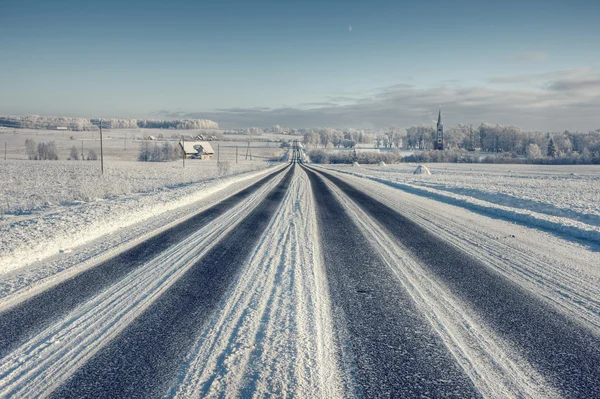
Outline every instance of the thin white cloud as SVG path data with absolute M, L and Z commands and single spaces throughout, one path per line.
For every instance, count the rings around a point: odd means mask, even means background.
M 549 57 L 547 53 L 542 51 L 532 51 L 530 52 L 522 52 L 510 55 L 508 57 L 509 60 L 519 62 L 542 62 L 547 61 Z
M 598 68 L 593 68 L 585 66 L 587 67 L 570 68 L 542 73 L 505 76 L 492 77 L 488 79 L 488 83 L 499 84 L 533 84 L 537 83 L 557 80 L 561 79 L 580 78 L 588 76 L 598 70 Z
M 435 88 L 421 89 L 410 85 L 400 84 L 365 92 L 362 96 L 340 97 L 329 99 L 321 104 L 301 105 L 296 107 L 268 108 L 236 108 L 205 112 L 187 113 L 185 117 L 211 119 L 226 127 L 271 126 L 276 124 L 295 127 L 331 126 L 336 127 L 381 128 L 393 124 L 404 126 L 430 122 L 433 111 L 437 112 L 438 105 L 442 105 L 446 124 L 487 122 L 516 125 L 524 128 L 545 131 L 579 130 L 586 131 L 600 128 L 600 115 L 597 111 L 600 107 L 600 73 L 593 72 L 589 67 L 564 71 L 559 71 L 535 76 L 531 75 L 529 79 L 546 83 L 531 87 L 511 88 L 442 86 Z

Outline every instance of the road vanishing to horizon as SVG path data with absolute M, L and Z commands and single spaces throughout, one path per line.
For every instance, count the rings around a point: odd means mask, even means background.
M 297 145 L 289 151 L 289 162 L 272 167 L 220 200 L 195 211 L 157 233 L 77 271 L 5 297 L 0 312 L 0 398 L 188 398 L 211 397 L 414 397 L 497 398 L 600 397 L 600 343 L 597 286 L 587 285 L 550 264 L 537 269 L 534 249 L 521 246 L 514 257 L 506 257 L 507 248 L 497 237 L 487 238 L 476 228 L 481 218 L 495 224 L 493 218 L 475 214 L 461 229 L 435 210 L 444 204 L 428 198 L 420 206 L 409 200 L 411 195 L 372 180 L 303 162 L 306 156 Z M 570 286 L 586 287 L 562 302 Z M 507 269 L 498 259 L 506 259 Z
M 224 398 L 369 399 L 600 399 L 600 0 L 371 0 L 101 0 L 0 0 L 0 399 L 219 399 Z

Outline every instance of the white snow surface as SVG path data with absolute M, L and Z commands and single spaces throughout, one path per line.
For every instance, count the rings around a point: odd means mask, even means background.
M 322 262 L 318 238 L 316 215 L 308 178 L 303 170 L 296 168 L 290 187 L 280 207 L 239 277 L 204 328 L 198 340 L 181 369 L 181 375 L 168 396 L 177 398 L 218 397 L 268 397 L 342 398 L 343 392 L 334 345 L 330 303 L 324 266 Z
M 468 209 L 487 215 L 521 223 L 528 226 L 549 230 L 569 237 L 588 240 L 595 244 L 600 244 L 600 165 L 584 166 L 509 165 L 467 164 L 432 164 L 428 166 L 432 172 L 432 176 L 414 175 L 415 165 L 402 164 L 390 166 L 384 169 L 363 165 L 360 170 L 345 165 L 325 166 L 329 169 L 367 178 L 410 193 Z
M 155 192 L 164 189 L 169 189 L 250 171 L 262 169 L 267 165 L 263 162 L 242 161 L 238 163 L 227 162 L 228 173 L 222 175 L 215 161 L 188 160 L 184 169 L 181 162 L 158 162 L 110 161 L 105 164 L 103 176 L 100 172 L 99 161 L 54 161 L 9 160 L 0 162 L 0 224 L 16 217 L 22 218 L 33 212 L 32 216 L 36 216 L 36 212 L 43 211 L 61 206 L 72 205 L 127 194 Z
M 333 336 L 332 312 L 318 232 L 314 200 L 306 173 L 296 166 L 292 182 L 280 206 L 237 278 L 201 330 L 166 397 L 173 398 L 210 397 L 343 397 L 346 367 L 340 362 Z M 329 167 L 339 177 L 406 216 L 441 239 L 461 249 L 600 335 L 600 288 L 599 247 L 592 241 L 577 241 L 563 231 L 539 229 L 537 224 L 515 224 L 510 217 L 482 211 L 479 197 L 485 196 L 487 209 L 507 208 L 518 214 L 526 204 L 539 203 L 538 217 L 557 217 L 541 210 L 552 210 L 568 218 L 568 198 L 580 205 L 579 214 L 592 207 L 598 168 L 549 169 L 511 166 L 511 173 L 496 165 L 443 165 L 425 180 L 412 174 L 415 165 L 385 167 Z M 10 353 L 0 364 L 0 397 L 46 397 L 146 309 L 263 199 L 284 176 L 280 175 L 208 225 L 174 245 L 79 306 Z M 406 290 L 457 361 L 484 397 L 531 398 L 559 396 L 520 352 L 492 330 L 468 303 L 463 302 L 339 189 L 327 183 L 388 266 L 395 272 L 399 284 Z M 79 248 L 63 247 L 66 251 L 49 259 L 42 268 L 39 262 L 1 276 L 0 310 L 30 294 L 32 282 L 64 278 L 98 261 L 98 255 L 121 250 L 123 245 L 133 245 L 140 236 L 175 223 L 255 181 L 273 169 L 269 169 L 151 194 L 127 196 L 85 205 L 121 209 L 120 218 L 126 220 L 127 212 L 146 212 L 152 216 L 102 237 Z M 568 181 L 565 185 L 573 190 L 570 197 L 562 192 L 551 196 L 563 183 L 553 183 L 553 174 Z M 78 215 L 82 208 L 66 207 Z M 459 199 L 452 190 L 464 190 Z M 111 202 L 124 202 L 122 209 Z M 586 224 L 597 227 L 589 217 Z M 107 211 L 94 221 L 111 214 Z
M 35 336 L 4 358 L 0 367 L 0 398 L 9 397 L 45 397 L 59 386 L 83 364 L 123 330 L 205 254 L 223 237 L 251 212 L 271 189 L 284 177 L 280 175 L 258 190 L 246 200 L 237 205 L 214 221 L 135 270 L 119 281 L 76 308 L 67 315 Z
M 581 242 L 531 227 L 513 223 L 509 220 L 491 218 L 458 206 L 447 204 L 391 186 L 386 182 L 382 183 L 341 173 L 335 173 L 340 177 L 429 230 L 434 234 L 473 256 L 529 291 L 537 295 L 560 311 L 578 320 L 600 336 L 600 247 L 588 242 Z
M 556 398 L 561 397 L 523 357 L 482 322 L 469 305 L 460 300 L 407 251 L 397 244 L 395 240 L 334 185 L 325 181 L 344 206 L 388 266 L 398 277 L 399 282 L 412 298 L 419 311 L 423 313 L 458 363 L 473 382 L 483 397 L 494 398 Z M 364 184 L 361 188 L 377 189 L 376 184 Z M 352 179 L 351 184 L 357 184 Z
M 113 247 L 134 238 L 129 230 L 140 223 L 152 220 L 153 224 L 137 230 L 138 235 L 146 234 L 151 230 L 174 221 L 173 214 L 159 221 L 160 217 L 184 208 L 193 208 L 193 205 L 220 192 L 231 194 L 227 189 L 235 187 L 239 188 L 240 183 L 250 183 L 272 171 L 272 167 L 258 171 L 244 172 L 229 177 L 215 178 L 174 188 L 145 193 L 128 194 L 70 206 L 62 206 L 22 219 L 11 220 L 0 225 L 0 297 L 16 291 L 38 279 L 42 275 L 52 274 L 48 270 L 59 272 L 66 268 L 64 260 L 60 265 L 52 266 L 52 262 L 45 262 L 49 257 L 60 254 L 64 257 L 78 247 L 101 239 L 114 241 L 108 247 Z M 37 264 L 33 279 L 13 278 L 16 272 L 31 273 L 22 269 Z M 193 213 L 193 209 L 186 209 L 188 215 Z M 178 219 L 186 215 L 177 213 Z M 46 264 L 39 265 L 42 259 Z M 127 240 L 121 235 L 128 235 Z M 108 245 L 102 245 L 104 250 Z M 79 256 L 78 261 L 83 261 Z

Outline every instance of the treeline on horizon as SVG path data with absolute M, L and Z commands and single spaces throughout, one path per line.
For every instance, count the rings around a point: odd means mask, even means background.
M 99 130 L 100 123 L 104 129 L 138 128 L 157 129 L 177 129 L 181 130 L 200 129 L 219 129 L 218 123 L 210 120 L 201 119 L 165 120 L 139 119 L 94 119 L 71 117 L 56 117 L 48 116 L 28 115 L 26 116 L 0 116 L 0 126 L 12 128 L 23 128 L 34 129 L 55 130 L 60 127 L 65 127 L 70 130 L 75 131 L 80 131 Z
M 547 133 L 523 130 L 514 126 L 506 126 L 483 123 L 478 126 L 462 124 L 444 129 L 445 151 L 433 151 L 433 145 L 436 134 L 436 125 L 424 125 L 399 128 L 395 126 L 379 131 L 368 131 L 352 129 L 342 130 L 327 128 L 304 131 L 304 144 L 311 150 L 309 154 L 313 162 L 326 163 L 350 163 L 355 161 L 360 163 L 397 162 L 454 162 L 545 163 L 562 164 L 591 163 L 600 164 L 600 129 L 588 133 L 578 132 Z M 355 148 L 359 143 L 364 150 L 370 144 L 374 150 L 383 149 L 388 151 L 365 153 L 335 153 L 334 148 Z M 421 150 L 409 156 L 401 157 L 399 150 Z

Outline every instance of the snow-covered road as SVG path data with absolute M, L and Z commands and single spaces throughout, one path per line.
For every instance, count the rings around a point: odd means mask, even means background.
M 361 176 L 293 163 L 288 167 L 276 170 L 194 216 L 73 276 L 66 273 L 44 289 L 5 297 L 0 304 L 0 398 L 43 397 L 67 398 L 228 397 L 484 397 L 497 398 L 600 397 L 600 273 L 594 244 L 558 237 L 536 228 L 496 219 Z

